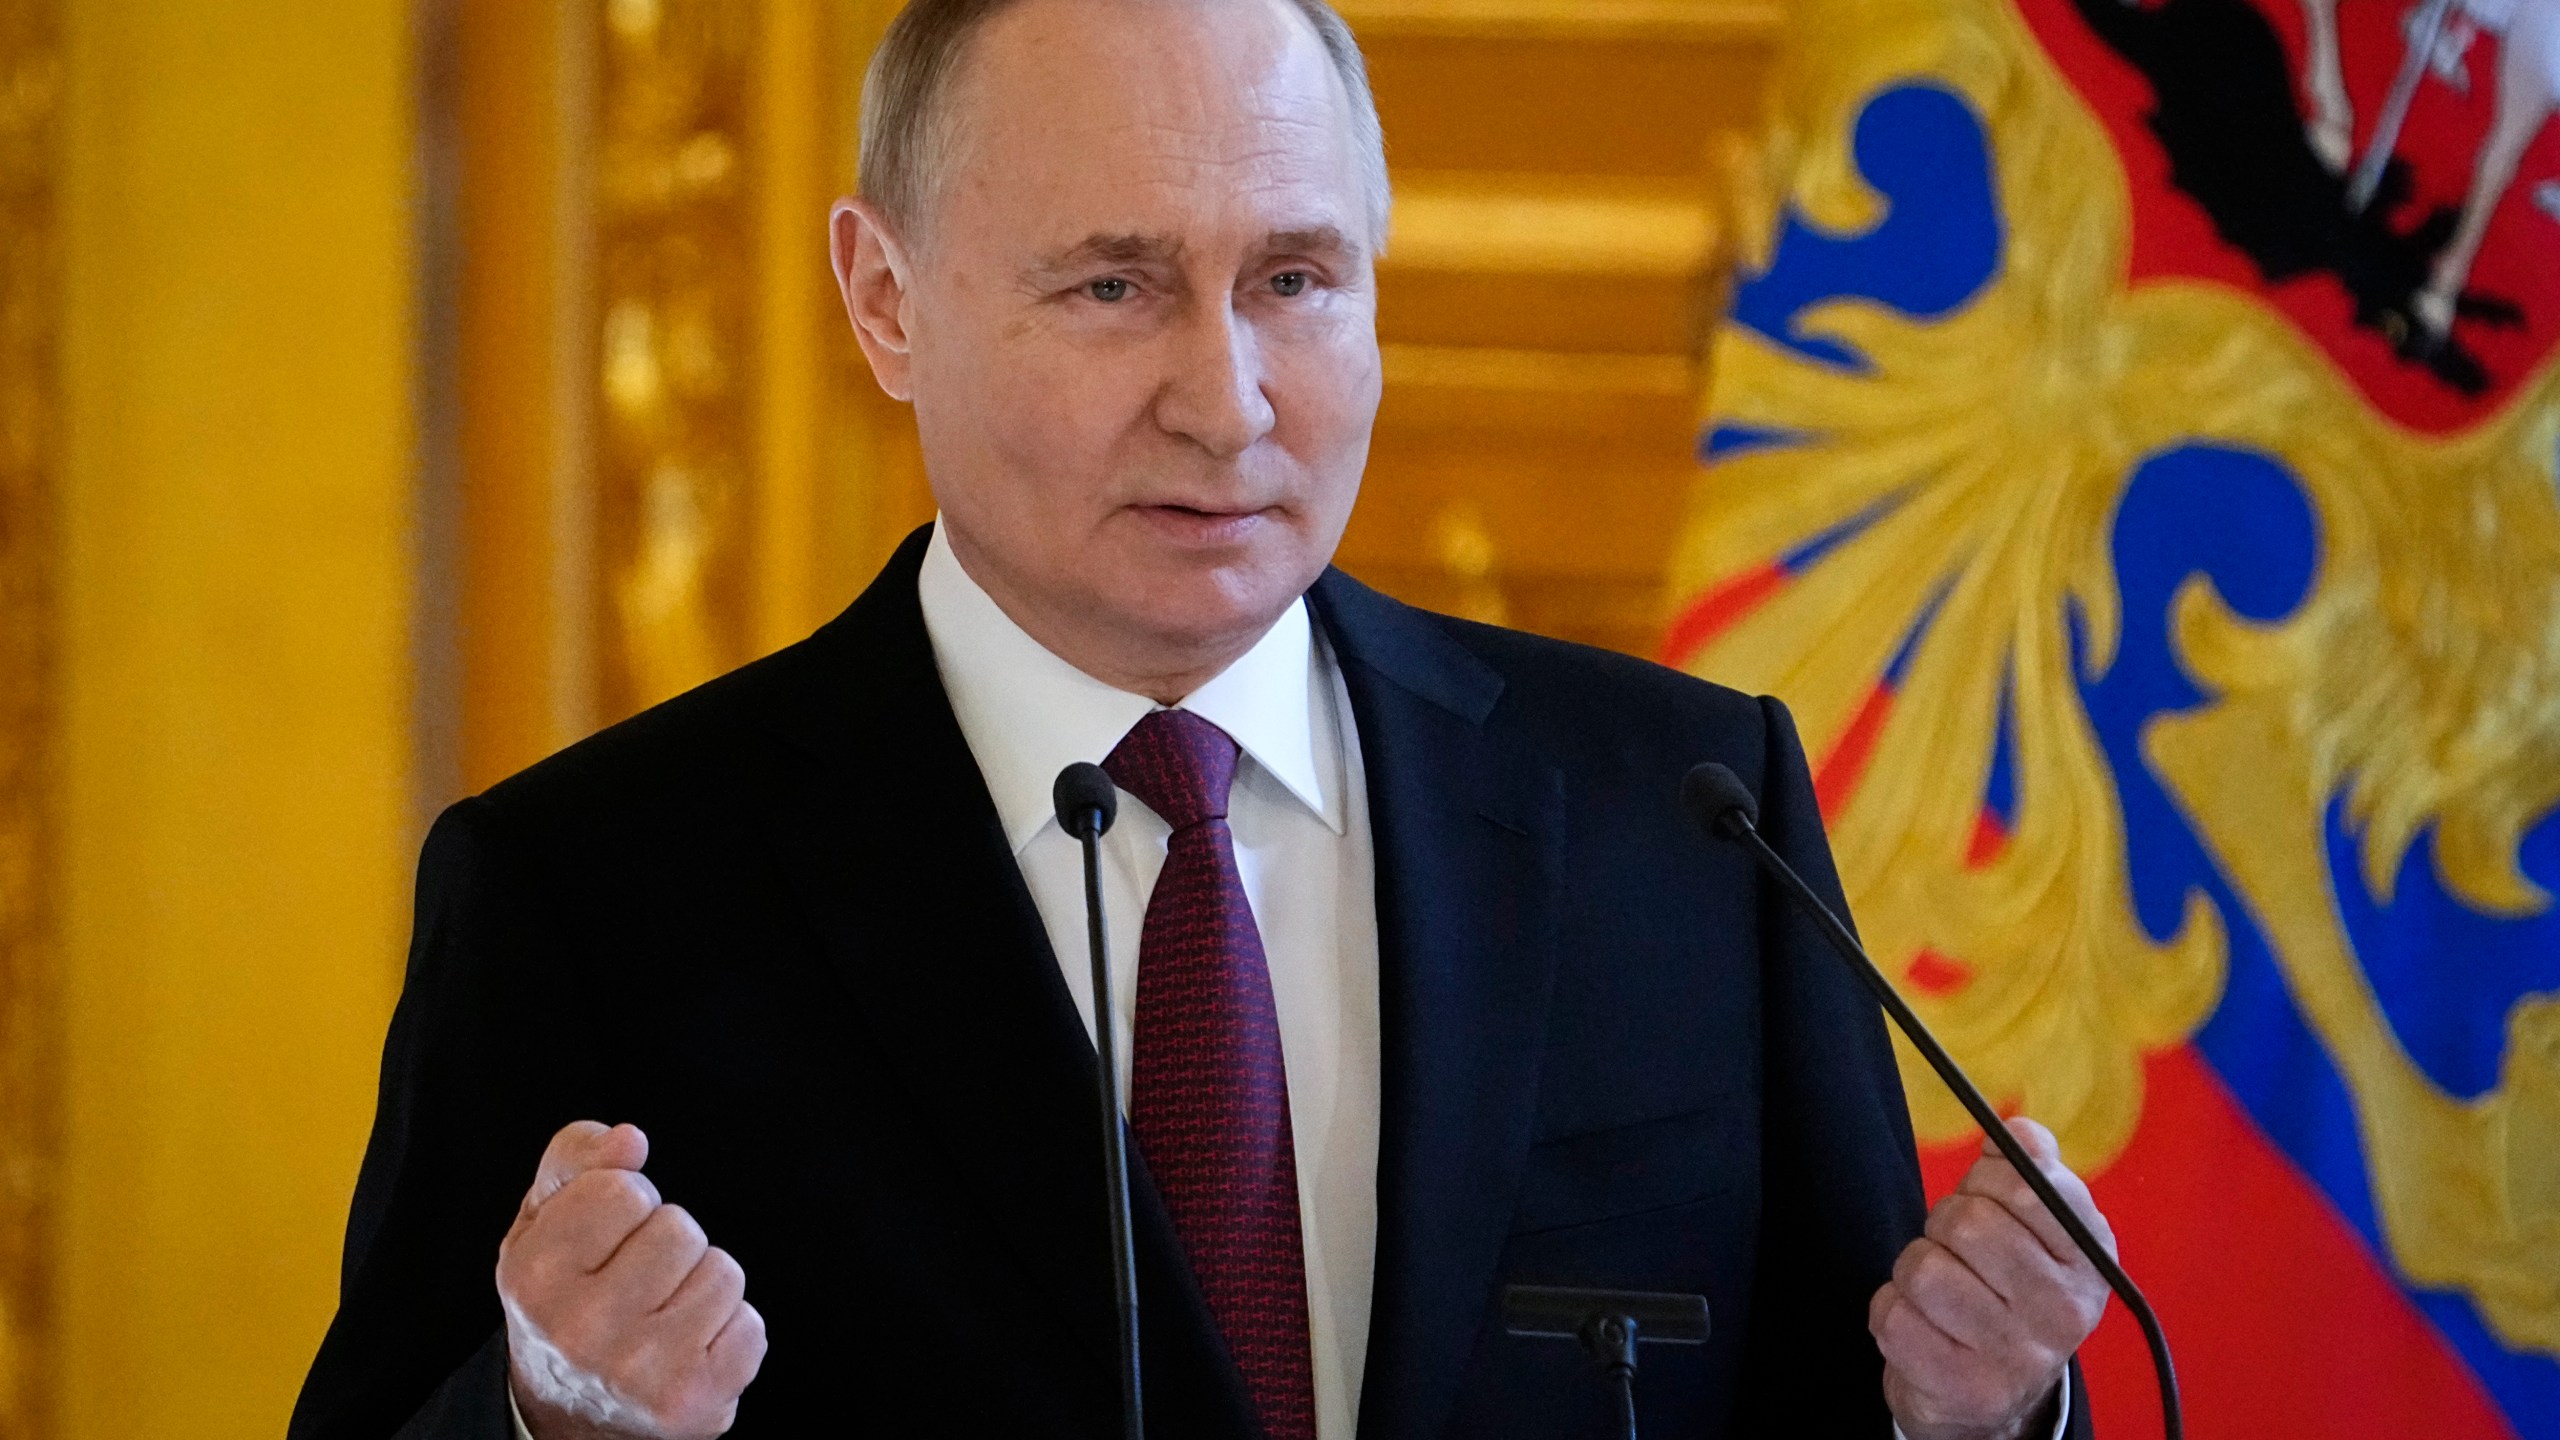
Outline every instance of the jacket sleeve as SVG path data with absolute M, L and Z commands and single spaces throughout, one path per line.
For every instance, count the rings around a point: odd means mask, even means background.
M 420 863 L 416 917 L 404 986 L 386 1040 L 375 1121 L 353 1199 L 344 1249 L 340 1303 L 289 1422 L 289 1440 L 510 1440 L 502 1318 L 493 1280 L 497 1251 L 551 1132 L 578 1116 L 580 1077 L 595 1073 L 562 948 L 548 917 L 556 907 L 504 842 L 498 812 L 487 800 L 466 800 L 438 818 Z
M 395 1440 L 518 1440 L 514 1409 L 508 1396 L 509 1354 L 504 1331 L 493 1332 L 462 1366 L 453 1371 L 392 1439 Z
M 1882 1394 L 1882 1358 L 1866 1327 L 1870 1299 L 1926 1218 L 1914 1138 L 1884 1017 L 1874 999 L 1776 887 L 1763 881 L 1759 908 L 1763 1009 L 1762 1220 L 1737 1433 L 1887 1437 L 1894 1431 Z M 1785 707 L 1764 698 L 1766 751 L 1759 790 L 1762 834 L 1824 901 L 1846 918 L 1848 908 L 1824 833 L 1805 754 Z

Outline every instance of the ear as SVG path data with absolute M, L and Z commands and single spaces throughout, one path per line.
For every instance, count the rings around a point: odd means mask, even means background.
M 912 271 L 905 248 L 878 212 L 867 202 L 849 198 L 838 201 L 830 214 L 830 258 L 852 327 L 881 388 L 894 399 L 908 401 L 912 394 L 907 302 Z

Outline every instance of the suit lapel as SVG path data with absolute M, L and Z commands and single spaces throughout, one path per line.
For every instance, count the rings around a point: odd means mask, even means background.
M 902 1099 L 972 1192 L 1036 1294 L 1071 1328 L 1098 1368 L 1117 1364 L 1100 1164 L 1093 1105 L 1095 1055 L 977 766 L 941 687 L 915 588 L 927 531 L 912 537 L 858 602 L 808 642 L 777 727 L 812 763 L 784 788 L 775 848 L 871 1041 L 906 1088 Z M 1133 1178 L 1152 1399 L 1175 1429 L 1197 1435 L 1250 1435 L 1250 1401 L 1184 1268 L 1163 1203 L 1141 1170 Z
M 1343 667 L 1366 768 L 1377 870 L 1382 1069 L 1375 1290 L 1359 1430 L 1364 1437 L 1429 1437 L 1445 1422 L 1480 1331 L 1493 1314 L 1495 1277 L 1529 1143 L 1554 957 L 1553 940 L 1561 874 L 1562 776 L 1535 746 L 1490 724 L 1503 681 L 1432 622 L 1332 571 L 1311 596 Z

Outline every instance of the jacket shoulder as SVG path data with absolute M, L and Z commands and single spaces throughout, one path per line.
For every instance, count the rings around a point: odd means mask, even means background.
M 766 750 L 777 723 L 821 667 L 822 632 L 611 725 L 493 785 L 477 799 L 484 814 L 526 822 L 583 818 L 602 821 L 699 799 L 733 783 L 740 769 Z
M 1776 703 L 1642 658 L 1592 646 L 1426 612 L 1416 612 L 1502 679 L 1502 704 L 1524 723 L 1548 735 L 1582 741 L 1609 735 L 1620 748 L 1669 748 L 1705 758 L 1744 753 L 1756 757 L 1765 742 L 1770 710 Z

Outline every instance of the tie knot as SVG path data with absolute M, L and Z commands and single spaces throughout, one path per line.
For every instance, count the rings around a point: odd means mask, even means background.
M 1143 802 L 1177 832 L 1209 820 L 1225 818 L 1240 751 L 1238 743 L 1216 725 L 1186 711 L 1166 710 L 1150 713 L 1129 732 L 1104 762 L 1104 768 L 1117 785 Z

